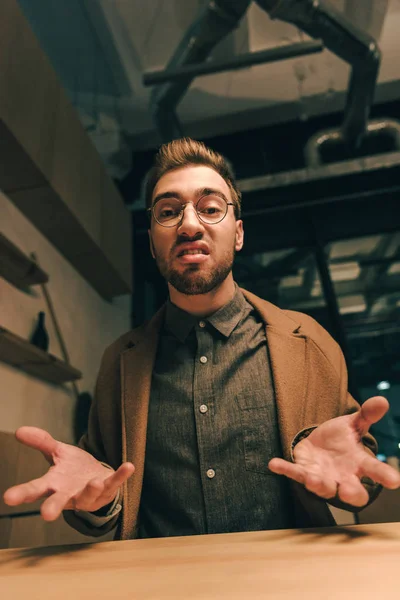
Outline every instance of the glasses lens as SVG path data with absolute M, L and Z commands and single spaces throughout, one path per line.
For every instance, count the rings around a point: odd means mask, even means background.
M 162 199 L 157 202 L 154 206 L 153 211 L 154 216 L 158 223 L 167 226 L 173 226 L 179 222 L 181 215 L 182 209 L 182 205 L 180 201 L 176 199 L 172 198 L 170 199 Z
M 207 195 L 202 197 L 197 204 L 197 212 L 199 217 L 203 222 L 210 223 L 216 223 L 220 221 L 225 217 L 227 210 L 227 204 L 224 199 L 218 196 L 211 195 Z

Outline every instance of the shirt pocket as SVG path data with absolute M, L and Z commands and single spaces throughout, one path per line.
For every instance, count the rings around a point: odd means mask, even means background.
M 276 456 L 280 456 L 280 444 L 275 405 L 273 401 L 266 400 L 266 395 L 265 390 L 248 393 L 235 398 L 239 407 L 244 449 L 245 469 L 248 471 L 268 475 L 272 474 L 268 468 L 268 464 L 271 459 Z

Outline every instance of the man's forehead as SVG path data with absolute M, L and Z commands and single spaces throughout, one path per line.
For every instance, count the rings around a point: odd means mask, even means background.
M 188 194 L 192 193 L 196 190 L 203 188 L 214 188 L 220 191 L 229 197 L 230 193 L 229 187 L 225 181 L 213 168 L 201 165 L 196 166 L 188 166 L 170 171 L 160 178 L 155 187 L 153 193 L 153 199 L 157 194 L 173 191 L 179 192 L 183 194 Z

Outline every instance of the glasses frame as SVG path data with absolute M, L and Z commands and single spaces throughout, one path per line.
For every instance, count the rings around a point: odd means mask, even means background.
M 154 220 L 162 227 L 170 228 L 179 226 L 182 222 L 184 217 L 184 213 L 185 207 L 191 202 L 183 204 L 178 198 L 173 198 L 181 204 L 182 208 L 180 217 L 177 223 L 175 223 L 172 225 L 168 225 L 164 224 L 157 220 L 156 215 L 155 217 L 154 209 L 159 202 L 166 198 L 161 198 L 153 204 L 151 208 L 147 208 L 147 213 L 153 216 Z M 207 194 L 200 197 L 193 206 L 194 206 L 197 218 L 203 223 L 207 225 L 214 225 L 220 223 L 226 216 L 228 212 L 228 207 L 236 205 L 232 202 L 228 202 L 220 196 L 216 196 L 226 203 L 226 211 L 222 218 L 217 221 L 211 222 L 211 223 L 204 220 L 199 214 L 197 210 L 197 206 L 203 198 L 206 198 L 216 194 Z

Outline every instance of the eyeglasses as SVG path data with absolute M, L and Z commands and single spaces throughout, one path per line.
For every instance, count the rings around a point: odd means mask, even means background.
M 198 219 L 206 224 L 216 224 L 222 221 L 225 217 L 229 208 L 227 207 L 235 204 L 231 202 L 228 202 L 220 196 L 210 194 L 200 197 L 194 206 Z M 173 227 L 181 223 L 183 219 L 185 207 L 188 206 L 176 198 L 161 198 L 150 208 L 146 210 L 152 214 L 157 223 L 164 227 Z

